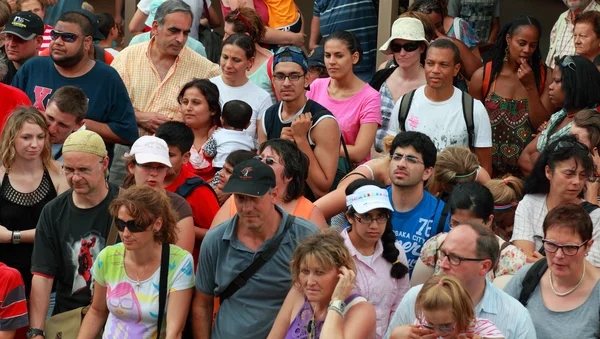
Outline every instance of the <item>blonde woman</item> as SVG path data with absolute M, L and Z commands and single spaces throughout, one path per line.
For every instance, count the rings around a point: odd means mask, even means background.
M 31 270 L 31 259 L 36 226 L 43 207 L 51 200 L 69 188 L 58 163 L 52 160 L 48 129 L 45 119 L 39 111 L 32 107 L 18 107 L 10 115 L 2 132 L 1 156 L 3 165 L 0 169 L 0 261 L 11 267 L 18 269 L 24 279 L 27 297 L 30 291 L 32 278 Z
M 514 223 L 514 216 L 518 203 L 523 197 L 523 181 L 515 176 L 510 176 L 502 179 L 493 179 L 485 183 L 485 185 L 490 191 L 494 198 L 494 216 L 493 229 L 494 233 L 506 241 L 510 241 L 512 235 L 512 231 Z

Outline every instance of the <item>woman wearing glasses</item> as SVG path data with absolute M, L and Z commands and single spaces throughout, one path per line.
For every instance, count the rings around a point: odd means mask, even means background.
M 593 238 L 594 226 L 590 217 L 584 208 L 575 204 L 564 204 L 553 209 L 543 220 L 543 237 L 542 242 L 547 256 L 542 262 L 526 266 L 516 274 L 504 289 L 505 292 L 517 299 L 522 299 L 531 316 L 538 338 L 553 339 L 572 338 L 591 339 L 600 337 L 600 272 L 586 259 L 595 243 Z M 527 296 L 523 291 L 525 283 L 534 282 L 535 289 Z M 528 277 L 531 269 L 539 274 Z
M 245 131 L 252 137 L 256 139 L 257 135 L 256 126 L 261 120 L 264 113 L 272 104 L 271 96 L 264 90 L 249 80 L 247 72 L 251 70 L 255 61 L 256 51 L 256 46 L 252 39 L 247 34 L 233 34 L 226 39 L 223 43 L 220 64 L 223 75 L 209 79 L 219 88 L 221 109 L 229 100 L 239 100 L 244 101 L 252 107 L 253 112 L 250 125 Z
M 391 221 L 391 213 L 393 209 L 390 203 L 387 190 L 376 181 L 365 179 L 359 179 L 348 186 L 346 200 L 347 210 L 346 217 L 350 226 L 343 230 L 341 234 L 357 267 L 355 292 L 366 298 L 376 309 L 376 339 L 382 338 L 401 300 L 410 287 L 408 263 L 405 252 L 396 240 Z
M 134 186 L 122 192 L 119 197 L 111 202 L 109 211 L 114 220 L 122 242 L 105 248 L 100 252 L 93 265 L 94 295 L 91 306 L 83 321 L 77 338 L 82 339 L 95 338 L 104 325 L 104 338 L 166 338 L 180 338 L 185 324 L 193 292 L 194 280 L 192 255 L 174 244 L 177 240 L 176 224 L 177 216 L 171 205 L 170 199 L 163 191 L 155 190 L 147 186 Z M 166 304 L 161 328 L 157 328 L 157 315 L 164 310 L 159 310 L 160 271 L 168 268 Z M 168 267 L 161 267 L 161 260 L 163 243 L 170 245 Z
M 492 230 L 494 219 L 494 199 L 489 189 L 477 182 L 467 182 L 456 185 L 453 189 L 448 202 L 450 212 L 451 227 L 465 223 L 478 222 Z M 499 246 L 501 250 L 497 266 L 486 274 L 488 279 L 498 285 L 504 285 L 526 262 L 527 256 L 516 247 L 496 236 Z M 432 275 L 437 275 L 441 273 L 442 258 L 438 257 L 438 250 L 448 233 L 441 233 L 432 237 L 424 244 L 418 261 L 413 271 L 411 282 L 413 286 L 423 283 Z
M 373 306 L 362 296 L 355 292 L 356 266 L 351 254 L 345 245 L 344 240 L 335 230 L 326 230 L 303 240 L 296 249 L 290 265 L 293 285 L 281 308 L 267 339 L 324 339 L 333 338 L 356 339 L 374 339 L 376 330 L 376 313 Z
M 520 248 L 528 257 L 528 262 L 535 262 L 542 258 L 543 221 L 548 213 L 558 206 L 569 203 L 586 205 L 590 203 L 583 204 L 582 193 L 585 185 L 595 171 L 592 159 L 586 146 L 576 140 L 576 136 L 562 136 L 546 147 L 537 160 L 530 176 L 526 179 L 524 189 L 525 195 L 516 208 L 513 232 L 511 243 Z M 600 266 L 600 249 L 595 242 L 592 246 L 587 259 L 595 266 Z M 600 228 L 600 209 L 592 209 L 588 206 L 590 216 L 595 228 Z
M 556 66 L 552 72 L 552 82 L 549 87 L 549 99 L 555 107 L 562 107 L 562 109 L 552 115 L 545 129 L 540 133 L 525 147 L 519 158 L 518 163 L 524 175 L 528 175 L 531 171 L 536 160 L 542 150 L 559 137 L 568 134 L 574 115 L 579 111 L 586 108 L 596 108 L 600 103 L 600 91 L 596 90 L 600 85 L 600 73 L 592 62 L 581 56 L 565 56 L 556 58 Z
M 48 128 L 45 120 L 41 113 L 35 108 L 22 106 L 15 109 L 9 117 L 2 132 L 1 159 L 3 164 L 0 168 L 0 262 L 19 270 L 25 283 L 26 295 L 29 296 L 32 278 L 31 269 L 31 260 L 36 227 L 43 207 L 54 198 L 69 188 L 58 163 L 52 159 Z
M 451 276 L 434 276 L 427 280 L 418 294 L 415 303 L 415 309 L 416 319 L 414 325 L 406 325 L 395 328 L 389 339 L 436 338 L 452 339 L 457 338 L 470 338 L 479 339 L 504 338 L 504 336 L 490 320 L 475 317 L 473 301 L 458 279 Z

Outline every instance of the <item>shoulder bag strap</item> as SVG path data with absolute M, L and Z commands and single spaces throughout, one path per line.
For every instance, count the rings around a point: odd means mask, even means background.
M 535 289 L 539 283 L 542 276 L 545 272 L 548 267 L 546 259 L 543 258 L 533 264 L 525 276 L 522 282 L 522 287 L 521 292 L 518 299 L 523 306 L 527 306 L 527 304 L 531 294 Z
M 170 246 L 169 244 L 162 244 L 161 263 L 160 271 L 159 292 L 159 304 L 157 325 L 157 329 L 158 337 L 160 337 L 161 329 L 164 315 L 164 311 L 166 304 L 169 266 Z
M 484 69 L 482 85 L 482 97 L 485 101 L 485 99 L 489 93 L 491 76 L 492 66 L 492 62 L 490 61 L 484 65 Z
M 399 123 L 399 127 L 400 131 L 405 131 L 405 122 L 410 109 L 411 104 L 416 90 L 412 90 L 406 94 L 402 97 L 398 115 Z
M 446 202 L 442 210 L 439 221 L 437 226 L 436 235 L 442 233 L 446 224 L 446 221 L 449 213 L 450 205 Z M 440 199 L 439 198 L 438 201 L 438 205 L 440 201 Z M 437 205 L 436 207 L 436 213 L 437 211 Z
M 234 294 L 248 282 L 248 281 L 265 263 L 271 259 L 278 250 L 281 242 L 290 227 L 296 218 L 292 215 L 289 214 L 283 230 L 261 253 L 257 255 L 253 262 L 233 280 L 219 296 L 221 306 L 223 302 Z

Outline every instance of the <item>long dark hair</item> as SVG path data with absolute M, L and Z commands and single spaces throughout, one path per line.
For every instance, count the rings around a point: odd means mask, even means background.
M 536 18 L 525 15 L 521 15 L 515 17 L 501 28 L 495 43 L 491 50 L 492 60 L 492 67 L 490 81 L 490 85 L 497 78 L 501 71 L 503 66 L 507 46 L 506 35 L 512 36 L 517 29 L 523 26 L 534 26 L 538 31 L 538 38 L 542 37 L 542 27 L 540 23 Z M 541 81 L 541 67 L 540 67 L 542 60 L 539 43 L 532 56 L 532 68 L 537 88 L 539 88 Z M 486 97 L 488 93 L 483 93 L 483 97 Z
M 409 272 L 409 268 L 404 264 L 400 262 L 396 262 L 400 253 L 395 245 L 396 239 L 393 229 L 391 218 L 388 218 L 385 230 L 381 238 L 383 249 L 382 257 L 392 264 L 392 266 L 390 273 L 391 277 L 398 279 L 403 278 Z M 376 181 L 368 179 L 359 179 L 349 184 L 345 191 L 346 195 L 349 195 L 355 192 L 359 187 L 370 185 L 376 186 L 385 190 L 385 186 Z M 356 211 L 350 206 L 349 212 L 352 214 Z
M 555 57 L 555 64 L 561 74 L 561 86 L 565 96 L 565 100 L 562 106 L 564 110 L 579 110 L 587 108 L 595 108 L 600 102 L 600 93 L 597 88 L 600 88 L 600 73 L 595 65 L 585 57 L 576 55 L 572 56 Z
M 301 197 L 304 191 L 304 187 L 308 176 L 309 160 L 307 156 L 299 149 L 295 143 L 286 139 L 271 139 L 262 143 L 259 147 L 259 153 L 262 153 L 268 146 L 279 155 L 284 167 L 283 176 L 291 179 L 287 186 L 286 192 L 283 195 L 283 201 L 287 203 L 292 201 Z

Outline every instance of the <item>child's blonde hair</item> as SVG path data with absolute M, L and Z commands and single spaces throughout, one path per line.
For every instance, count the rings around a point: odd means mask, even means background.
M 455 277 L 436 275 L 428 279 L 425 283 L 417 296 L 415 307 L 415 313 L 420 321 L 423 322 L 423 311 L 451 310 L 456 323 L 455 328 L 459 331 L 456 333 L 461 333 L 466 332 L 475 319 L 473 300 Z

